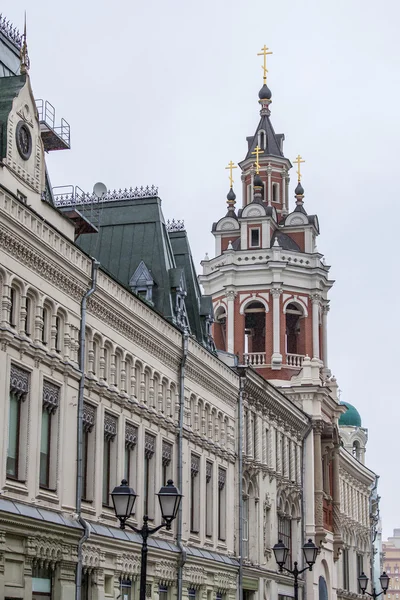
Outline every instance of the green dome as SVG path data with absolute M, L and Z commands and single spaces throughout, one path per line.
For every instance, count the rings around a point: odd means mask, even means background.
M 339 426 L 344 426 L 361 427 L 361 418 L 359 413 L 356 408 L 352 405 L 346 402 L 339 403 L 347 407 L 347 411 L 339 417 Z

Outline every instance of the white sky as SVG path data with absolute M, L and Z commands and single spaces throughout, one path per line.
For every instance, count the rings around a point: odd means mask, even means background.
M 275 52 L 270 58 L 268 84 L 273 93 L 272 120 L 276 132 L 286 134 L 285 153 L 291 160 L 300 152 L 307 162 L 303 167 L 306 211 L 319 215 L 321 230 L 318 247 L 326 256 L 334 280 L 329 317 L 330 366 L 342 390 L 342 399 L 356 405 L 369 432 L 367 464 L 380 474 L 381 511 L 386 538 L 400 524 L 399 503 L 400 481 L 398 469 L 400 407 L 397 375 L 400 371 L 399 282 L 398 256 L 400 212 L 397 167 L 398 159 L 400 78 L 399 39 L 400 3 L 396 0 L 311 0 L 241 1 L 211 0 L 85 1 L 2 0 L 2 12 L 22 30 L 24 8 L 28 16 L 28 44 L 31 61 L 31 77 L 36 98 L 48 99 L 71 125 L 72 150 L 52 154 L 48 161 L 52 185 L 76 184 L 88 192 L 99 179 L 111 188 L 158 184 L 166 218 L 184 218 L 197 267 L 206 252 L 215 255 L 210 225 L 225 213 L 228 184 L 226 163 L 244 159 L 247 135 L 253 135 L 259 119 L 258 92 L 262 84 L 261 59 L 255 55 L 265 43 Z M 240 204 L 240 177 L 236 175 L 236 193 Z M 295 173 L 292 169 L 291 196 L 295 185 Z

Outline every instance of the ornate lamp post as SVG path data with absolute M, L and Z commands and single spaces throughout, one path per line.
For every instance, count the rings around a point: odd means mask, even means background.
M 294 569 L 292 570 L 284 566 L 286 562 L 289 552 L 289 550 L 281 540 L 276 544 L 274 545 L 273 549 L 276 561 L 279 567 L 279 571 L 281 572 L 285 571 L 293 575 L 294 579 L 294 596 L 295 600 L 298 600 L 298 576 L 308 569 L 312 572 L 312 568 L 315 563 L 318 551 L 317 547 L 310 538 L 302 548 L 305 561 L 308 566 L 299 571 L 298 567 L 298 563 L 294 561 Z
M 390 577 L 385 573 L 387 572 L 383 572 L 379 579 L 381 584 L 382 592 L 377 593 L 374 587 L 372 594 L 366 591 L 368 584 L 369 579 L 363 571 L 358 578 L 360 589 L 362 594 L 366 594 L 375 600 L 377 598 L 382 594 L 386 595 L 387 590 L 389 586 Z
M 136 527 L 127 521 L 132 513 L 137 496 L 134 490 L 128 486 L 128 482 L 124 479 L 119 486 L 115 487 L 111 494 L 114 507 L 115 513 L 120 522 L 120 528 L 123 529 L 127 526 L 137 533 L 142 536 L 141 565 L 140 590 L 140 600 L 146 600 L 147 555 L 148 551 L 147 538 L 165 526 L 167 530 L 171 529 L 171 524 L 177 515 L 182 497 L 178 489 L 173 485 L 173 481 L 169 480 L 166 486 L 162 487 L 157 495 L 159 499 L 163 523 L 157 527 L 149 528 L 147 514 L 143 518 L 143 525 L 141 529 Z

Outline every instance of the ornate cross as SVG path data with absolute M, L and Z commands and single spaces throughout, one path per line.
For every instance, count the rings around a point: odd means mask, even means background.
M 256 174 L 259 174 L 260 167 L 259 160 L 259 154 L 263 152 L 263 150 L 257 145 L 252 153 L 254 155 L 255 153 L 256 157 L 255 165 L 256 169 Z
M 268 68 L 267 70 L 266 61 L 267 55 L 270 55 L 274 53 L 268 49 L 264 43 L 264 47 L 261 50 L 261 52 L 257 53 L 257 56 L 262 56 L 264 57 L 262 69 L 263 69 L 263 83 L 266 84 L 267 78 Z
M 233 178 L 232 171 L 238 167 L 231 161 L 230 162 L 226 168 L 225 166 L 225 169 L 229 169 L 230 173 L 229 175 L 230 187 L 231 189 L 233 186 L 233 182 L 234 184 Z
M 302 181 L 301 180 L 301 172 L 300 167 L 301 163 L 305 163 L 305 162 L 299 154 L 294 161 L 296 164 L 297 162 L 297 168 L 298 182 Z

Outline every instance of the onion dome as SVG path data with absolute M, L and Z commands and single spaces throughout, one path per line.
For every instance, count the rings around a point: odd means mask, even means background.
M 265 83 L 261 89 L 260 88 L 259 95 L 259 99 L 262 100 L 270 100 L 272 96 L 272 92 L 271 91 Z
M 227 200 L 230 201 L 234 201 L 236 200 L 236 196 L 232 188 L 233 187 L 231 187 L 227 195 Z
M 361 417 L 357 409 L 352 405 L 346 402 L 341 401 L 343 402 L 339 403 L 347 408 L 346 412 L 340 416 L 339 421 L 339 427 L 345 426 L 356 427 L 361 427 Z
M 227 195 L 228 212 L 227 216 L 235 216 L 235 212 L 236 196 L 232 188 L 233 187 L 231 187 Z
M 254 187 L 263 187 L 263 183 L 261 178 L 259 174 L 257 174 L 254 176 L 254 180 L 253 183 Z
M 295 189 L 295 195 L 298 196 L 303 196 L 304 194 L 304 190 L 303 186 L 302 186 L 300 181 L 299 181 Z

